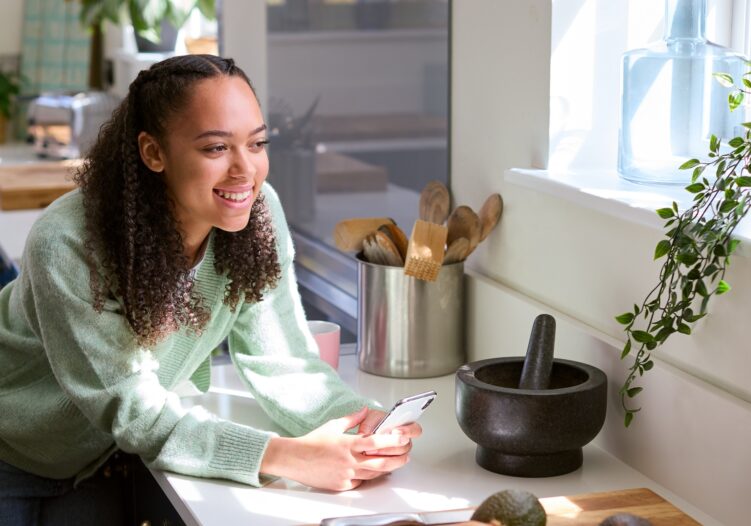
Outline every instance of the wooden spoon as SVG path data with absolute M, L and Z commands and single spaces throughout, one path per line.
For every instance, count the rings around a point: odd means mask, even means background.
M 421 220 L 438 224 L 443 224 L 446 220 L 448 216 L 450 208 L 450 195 L 448 190 L 444 184 L 438 181 L 430 181 L 423 189 L 420 195 L 419 206 L 419 217 Z
M 464 237 L 459 237 L 452 242 L 448 247 L 443 262 L 444 265 L 458 262 L 465 260 L 468 254 L 470 243 L 468 239 Z
M 448 230 L 447 243 L 449 247 L 457 238 L 464 237 L 469 241 L 469 247 L 467 256 L 475 249 L 480 239 L 480 220 L 476 213 L 468 206 L 464 205 L 458 207 L 453 211 L 448 219 Z
M 408 239 L 404 232 L 395 224 L 391 223 L 379 226 L 378 230 L 386 234 L 396 247 L 402 259 L 406 257 L 408 246 Z
M 498 223 L 503 210 L 503 201 L 501 195 L 497 193 L 489 196 L 481 208 L 478 215 L 480 220 L 480 241 L 484 240 Z

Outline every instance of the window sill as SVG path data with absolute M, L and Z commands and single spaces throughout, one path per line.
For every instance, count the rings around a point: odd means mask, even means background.
M 680 186 L 673 187 L 635 184 L 621 179 L 615 171 L 599 170 L 568 172 L 550 172 L 546 170 L 530 169 L 511 169 L 505 172 L 505 180 L 511 184 L 530 189 L 566 200 L 576 205 L 598 211 L 630 222 L 647 226 L 659 230 L 663 229 L 664 221 L 654 211 L 659 208 L 671 206 L 673 201 L 677 202 L 680 210 L 686 209 L 691 204 L 692 196 Z M 741 241 L 736 254 L 751 258 L 751 216 L 747 216 L 737 227 L 733 236 Z

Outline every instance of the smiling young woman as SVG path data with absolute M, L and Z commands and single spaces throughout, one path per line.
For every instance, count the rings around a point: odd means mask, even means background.
M 265 180 L 269 172 L 265 123 L 251 84 L 231 59 L 200 55 L 170 58 L 139 74 L 127 96 L 103 129 L 76 177 L 80 188 L 51 204 L 35 225 L 27 241 L 20 276 L 0 291 L 0 481 L 0 524 L 45 524 L 63 516 L 82 524 L 116 524 L 122 521 L 122 488 L 101 474 L 104 463 L 118 450 L 137 455 L 150 467 L 259 485 L 263 475 L 284 476 L 321 489 L 347 490 L 405 465 L 413 438 L 422 434 L 418 424 L 405 425 L 392 435 L 370 435 L 383 413 L 376 402 L 358 397 L 320 357 L 306 323 L 293 271 L 294 250 L 279 199 Z M 200 407 L 183 409 L 177 394 L 185 384 L 208 390 L 211 351 L 226 338 L 234 365 L 261 407 L 289 434 L 285 437 L 218 418 Z

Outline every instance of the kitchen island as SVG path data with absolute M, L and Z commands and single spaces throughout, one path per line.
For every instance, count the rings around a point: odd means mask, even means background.
M 489 495 L 502 489 L 515 488 L 530 491 L 541 498 L 640 487 L 650 488 L 705 526 L 721 524 L 592 443 L 584 447 L 584 465 L 579 470 L 562 476 L 533 479 L 502 476 L 482 469 L 474 462 L 475 444 L 463 434 L 454 416 L 454 375 L 425 379 L 395 379 L 375 376 L 358 370 L 353 345 L 344 345 L 339 370 L 340 376 L 358 392 L 377 399 L 386 407 L 405 396 L 432 389 L 438 393 L 437 399 L 420 420 L 425 434 L 415 441 L 408 465 L 390 475 L 365 483 L 355 490 L 339 493 L 315 490 L 285 479 L 277 479 L 260 489 L 226 481 L 202 479 L 158 471 L 151 472 L 186 524 L 208 526 L 253 525 L 275 526 L 299 524 L 318 524 L 322 518 L 384 512 L 452 509 L 476 506 Z M 200 404 L 221 417 L 267 429 L 277 429 L 242 385 L 231 364 L 215 365 L 212 371 L 212 388 L 208 394 L 184 399 L 184 405 Z

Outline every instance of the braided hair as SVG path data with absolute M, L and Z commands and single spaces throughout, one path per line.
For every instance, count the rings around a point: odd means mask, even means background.
M 82 191 L 85 214 L 85 249 L 90 272 L 90 283 L 95 309 L 101 312 L 106 299 L 117 296 L 123 304 L 125 317 L 139 344 L 150 347 L 182 326 L 199 333 L 210 319 L 210 312 L 194 287 L 172 203 L 161 174 L 149 170 L 140 157 L 137 138 L 143 130 L 163 144 L 169 131 L 167 126 L 170 118 L 182 110 L 189 101 L 192 87 L 199 81 L 224 75 L 240 77 L 254 90 L 247 76 L 232 60 L 209 55 L 187 55 L 166 59 L 141 72 L 130 85 L 128 94 L 101 129 L 98 138 L 74 178 Z M 229 278 L 223 301 L 234 311 L 239 302 L 259 302 L 267 289 L 276 286 L 281 274 L 269 209 L 261 193 L 253 203 L 248 224 L 242 231 L 230 232 L 214 229 L 215 271 Z

